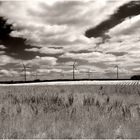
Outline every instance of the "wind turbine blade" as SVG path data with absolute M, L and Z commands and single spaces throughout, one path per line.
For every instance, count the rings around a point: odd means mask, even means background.
M 26 65 L 22 62 L 24 61 L 21 61 L 23 67 Z
M 76 63 L 76 59 L 73 64 L 74 66 Z

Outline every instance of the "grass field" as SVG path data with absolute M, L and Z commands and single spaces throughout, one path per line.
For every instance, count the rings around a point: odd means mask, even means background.
M 4 85 L 0 85 L 0 138 L 67 138 L 109 138 L 140 138 L 140 86 L 138 82 L 133 81 L 126 81 L 98 82 L 94 81 L 88 82 L 74 82 L 48 83 L 32 84 Z

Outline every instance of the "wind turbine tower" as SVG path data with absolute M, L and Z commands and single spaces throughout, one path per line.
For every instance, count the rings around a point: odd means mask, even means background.
M 31 68 L 29 67 L 28 67 L 22 62 L 23 69 L 24 73 L 24 77 L 25 83 L 27 80 L 27 68 Z
M 119 79 L 119 66 L 117 64 L 115 67 L 117 70 L 117 79 Z
M 75 60 L 72 66 L 73 68 L 73 81 L 75 78 L 75 74 L 76 66 L 76 62 Z

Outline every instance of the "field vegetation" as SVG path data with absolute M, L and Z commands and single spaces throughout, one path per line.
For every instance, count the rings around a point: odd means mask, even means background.
M 105 138 L 140 138 L 140 87 L 138 84 L 134 85 L 108 84 L 104 85 L 100 84 L 96 85 L 81 85 L 79 82 L 79 85 L 40 85 L 33 85 L 29 86 L 23 85 L 16 86 L 12 85 L 6 86 L 0 86 L 0 138 L 42 138 Z

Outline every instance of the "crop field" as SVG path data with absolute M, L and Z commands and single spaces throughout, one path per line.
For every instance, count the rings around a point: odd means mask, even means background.
M 99 81 L 88 81 L 80 82 L 59 82 L 41 83 L 6 85 L 7 84 L 0 85 L 0 138 L 29 138 L 27 139 L 36 138 L 66 138 L 64 139 L 73 138 L 80 138 L 78 139 L 87 138 L 127 138 L 140 138 L 140 85 L 139 81 L 105 81 L 107 82 Z

